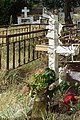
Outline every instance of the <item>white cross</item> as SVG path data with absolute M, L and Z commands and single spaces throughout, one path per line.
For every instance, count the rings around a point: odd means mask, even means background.
M 27 14 L 29 11 L 30 10 L 26 8 L 28 7 L 24 7 L 24 9 L 22 9 L 22 12 L 24 12 L 24 18 L 27 18 Z

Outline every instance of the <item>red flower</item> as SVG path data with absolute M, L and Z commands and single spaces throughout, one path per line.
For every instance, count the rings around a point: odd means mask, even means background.
M 78 99 L 77 96 L 75 96 L 71 94 L 72 95 L 68 95 L 64 98 L 64 102 L 67 104 L 71 103 L 69 102 L 71 101 L 73 105 L 75 104 Z

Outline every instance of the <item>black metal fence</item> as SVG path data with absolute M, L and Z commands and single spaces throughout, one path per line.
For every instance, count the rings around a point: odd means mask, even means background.
M 2 33 L 0 33 L 0 69 L 13 69 L 21 66 L 37 59 L 41 57 L 41 52 L 39 52 L 35 51 L 35 45 L 37 44 L 41 44 L 41 42 L 45 42 L 46 38 L 45 40 L 44 38 L 47 33 L 47 29 L 46 29 L 41 25 L 42 26 L 38 25 L 34 25 L 30 26 L 28 24 L 28 26 L 24 28 L 20 28 L 16 29 L 12 30 L 14 31 L 13 33 L 11 28 L 11 31 L 10 29 L 8 30 L 7 28 L 6 32 L 4 29 Z

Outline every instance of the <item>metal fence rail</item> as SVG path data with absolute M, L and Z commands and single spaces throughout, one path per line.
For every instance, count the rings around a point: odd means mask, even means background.
M 0 35 L 0 69 L 13 69 L 21 66 L 37 59 L 40 58 L 41 54 L 41 52 L 39 52 L 35 51 L 35 45 L 41 43 L 43 40 L 45 43 L 44 38 L 47 33 L 47 29 L 37 29 L 39 30 L 35 29 L 33 32 L 30 27 L 30 30 L 25 32 L 17 33 L 12 34 Z

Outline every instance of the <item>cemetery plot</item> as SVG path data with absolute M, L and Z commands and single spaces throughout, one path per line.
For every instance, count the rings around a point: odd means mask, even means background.
M 80 96 L 76 96 L 75 92 L 77 87 L 76 85 L 72 86 L 71 87 L 70 81 L 73 85 L 76 81 L 80 81 L 80 69 L 79 71 L 80 65 L 80 49 L 79 34 L 77 29 L 69 26 L 62 31 L 61 32 L 62 26 L 59 22 L 58 24 L 58 19 L 57 15 L 52 15 L 50 19 L 49 20 L 49 27 L 48 25 L 46 29 L 37 29 L 37 27 L 34 28 L 34 26 L 30 27 L 29 28 L 27 32 L 24 30 L 17 31 L 17 33 L 10 33 L 4 36 L 1 41 L 0 52 L 0 67 L 10 69 L 18 67 L 22 65 L 30 62 L 42 57 L 43 57 L 44 60 L 47 52 L 49 59 L 49 67 L 42 71 L 41 69 L 39 72 L 39 67 L 37 71 L 33 71 L 33 73 L 37 73 L 33 76 L 30 76 L 30 80 L 29 79 L 31 87 L 33 86 L 33 90 L 32 87 L 30 90 L 32 90 L 31 94 L 32 98 L 37 95 L 39 99 L 35 100 L 35 103 L 34 103 L 32 116 L 35 117 L 35 113 L 36 110 L 38 114 L 36 116 L 41 117 L 41 116 L 45 111 L 45 120 L 48 119 L 49 115 L 52 115 L 54 120 L 54 115 L 51 114 L 57 113 L 55 114 L 59 116 L 60 113 L 60 118 L 58 119 L 63 119 L 61 118 L 63 114 L 69 111 L 69 112 L 74 113 L 74 108 L 78 108 L 73 104 L 75 101 L 75 105 L 78 101 L 78 98 L 80 98 Z M 21 89 L 22 94 L 26 94 L 25 89 L 22 89 L 26 87 L 30 88 L 26 85 Z M 48 86 L 51 93 L 52 91 L 52 96 L 50 96 L 46 93 L 48 89 Z M 47 104 L 46 108 L 48 109 L 44 109 L 44 105 L 43 105 L 45 102 Z M 45 100 L 43 104 L 40 103 L 42 103 L 43 97 Z M 69 81 L 69 83 L 67 83 L 63 80 Z M 49 28 L 48 33 L 47 35 L 47 30 Z M 22 75 L 24 71 L 27 72 L 23 69 Z M 3 39 L 6 37 L 6 40 Z M 32 82 L 31 84 L 31 80 L 32 78 Z M 71 91 L 71 95 L 69 94 Z M 45 97 L 48 96 L 48 98 Z M 2 41 L 4 40 L 5 42 Z M 39 66 L 42 67 L 44 66 Z
M 34 15 L 30 16 L 27 14 L 31 11 L 28 9 L 26 8 L 28 7 L 24 7 L 24 9 L 22 9 L 23 16 L 20 17 L 19 15 L 18 20 L 18 24 L 40 24 L 41 22 L 41 16 L 39 16 L 39 19 L 35 20 L 34 19 Z
M 61 25 L 62 24 L 58 22 L 58 16 L 56 15 L 52 15 L 50 16 L 49 17 L 49 24 L 46 28 L 48 29 L 48 33 L 47 33 L 46 37 L 48 40 L 48 44 L 40 43 L 42 44 L 37 44 L 36 46 L 36 50 L 39 51 L 44 51 L 42 52 L 46 51 L 45 52 L 47 51 L 49 59 L 48 64 L 49 64 L 49 68 L 54 69 L 57 74 L 58 77 L 58 72 L 59 74 L 58 69 L 59 65 L 63 66 L 63 62 L 65 67 L 65 64 L 67 64 L 67 62 L 79 62 L 80 60 L 80 43 L 79 28 L 78 30 L 76 24 L 70 25 L 69 26 Z

